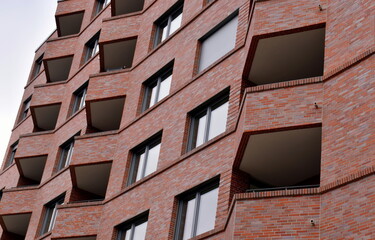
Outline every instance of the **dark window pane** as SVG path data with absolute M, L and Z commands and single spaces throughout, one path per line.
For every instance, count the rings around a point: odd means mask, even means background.
M 85 101 L 87 93 L 87 87 L 83 87 L 85 88 L 81 90 L 74 94 L 75 98 L 73 107 L 72 114 L 73 114 L 85 106 Z
M 74 146 L 74 142 L 72 139 L 72 141 L 68 143 L 61 147 L 60 161 L 58 166 L 58 170 L 60 170 L 64 168 L 70 164 L 71 159 L 73 152 Z

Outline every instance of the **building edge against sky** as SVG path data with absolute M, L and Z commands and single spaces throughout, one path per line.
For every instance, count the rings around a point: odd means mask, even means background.
M 94 0 L 59 0 L 55 16 L 57 29 L 37 50 L 0 173 L 0 234 L 2 240 L 17 239 L 91 240 L 98 239 L 281 239 L 286 237 L 300 239 L 371 239 L 375 237 L 375 212 L 374 155 L 375 117 L 374 44 L 375 36 L 374 15 L 375 7 L 373 1 L 311 1 L 283 0 L 250 1 L 198 0 L 194 1 L 156 0 Z

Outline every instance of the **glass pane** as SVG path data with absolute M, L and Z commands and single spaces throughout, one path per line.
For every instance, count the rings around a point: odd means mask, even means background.
M 171 83 L 172 75 L 169 76 L 160 83 L 160 88 L 159 92 L 158 101 L 159 101 L 165 97 L 169 94 L 170 88 Z
M 177 17 L 172 20 L 171 23 L 169 34 L 170 35 L 174 32 L 181 26 L 182 14 L 181 12 Z
M 85 88 L 83 92 L 81 102 L 80 107 L 84 107 L 85 105 L 85 101 L 87 93 L 87 89 Z
M 121 230 L 118 237 L 118 240 L 130 240 L 131 234 L 131 229 L 126 229 L 128 230 Z
M 145 222 L 139 225 L 135 226 L 133 239 L 131 240 L 144 240 L 146 235 L 147 223 L 148 222 Z
M 69 148 L 67 158 L 65 163 L 65 167 L 69 165 L 71 161 L 72 156 L 74 147 L 74 145 L 72 142 L 69 146 Z
M 228 102 L 225 103 L 219 107 L 211 111 L 211 118 L 209 126 L 209 134 L 208 139 L 211 139 L 224 132 L 226 128 L 227 117 L 228 109 Z
M 168 36 L 167 29 L 168 25 L 167 27 L 166 23 L 164 27 L 164 24 L 160 26 L 160 32 L 159 36 L 161 36 L 161 38 L 160 42 L 164 41 L 167 37 Z
M 157 86 L 154 86 L 151 90 L 150 100 L 149 107 L 153 106 L 156 102 Z
M 45 220 L 45 225 L 43 226 L 42 233 L 43 234 L 49 231 L 51 222 L 52 212 L 53 214 L 53 209 L 51 208 L 47 208 L 46 211 L 45 219 L 44 222 Z
M 139 156 L 138 167 L 136 178 L 136 182 L 137 181 L 142 178 L 142 173 L 144 165 L 144 161 L 145 153 L 143 153 Z
M 56 204 L 52 210 L 52 212 L 50 222 L 49 224 L 48 231 L 51 231 L 54 227 L 58 211 L 57 210 L 57 206 Z
M 231 20 L 223 26 L 217 30 L 202 42 L 201 47 L 200 59 L 199 64 L 199 71 L 203 70 L 220 58 L 230 51 L 235 47 L 236 36 L 237 28 L 238 18 L 237 16 Z
M 149 148 L 147 163 L 145 171 L 145 175 L 143 176 L 146 176 L 155 171 L 156 171 L 157 167 L 158 159 L 159 158 L 160 146 L 161 145 L 159 142 L 159 144 L 150 149 Z
M 58 170 L 59 170 L 65 167 L 66 162 L 68 157 L 69 152 L 69 148 L 63 148 L 61 154 L 60 162 Z
M 94 46 L 93 52 L 92 52 L 91 56 L 94 56 L 99 50 L 98 40 L 96 40 Z
M 183 235 L 183 240 L 184 240 L 188 239 L 192 237 L 191 235 L 192 231 L 193 223 L 194 212 L 195 204 L 196 199 L 195 198 L 188 201 L 187 204 L 185 216 L 184 230 Z
M 196 136 L 196 142 L 195 147 L 199 146 L 204 143 L 204 139 L 206 124 L 206 115 L 203 115 L 198 121 L 197 131 Z
M 217 207 L 218 193 L 218 188 L 211 190 L 211 191 L 201 195 L 200 201 L 198 218 L 196 235 L 198 235 L 213 229 L 215 224 L 216 211 Z

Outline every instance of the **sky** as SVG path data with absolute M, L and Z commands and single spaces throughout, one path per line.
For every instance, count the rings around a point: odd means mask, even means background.
M 0 9 L 0 51 L 1 55 L 0 62 L 0 163 L 3 161 L 11 133 L 22 99 L 24 88 L 26 84 L 33 61 L 36 50 L 56 28 L 56 25 L 54 17 L 57 5 L 57 0 L 13 0 L 11 1 L 2 1 Z

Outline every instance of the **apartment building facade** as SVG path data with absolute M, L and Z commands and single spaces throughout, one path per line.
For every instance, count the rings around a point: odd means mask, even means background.
M 375 185 L 374 181 L 375 91 L 374 71 L 375 5 L 371 0 L 354 1 L 332 0 L 123 0 L 59 0 L 55 17 L 57 29 L 36 51 L 33 64 L 0 173 L 0 239 L 107 240 L 184 239 L 375 239 Z

